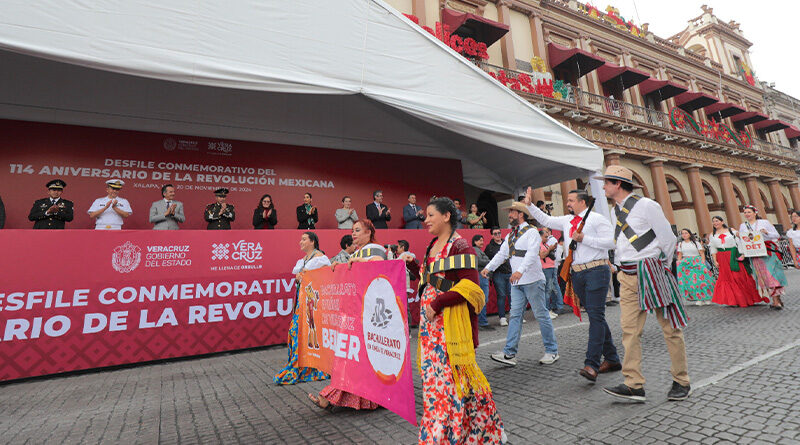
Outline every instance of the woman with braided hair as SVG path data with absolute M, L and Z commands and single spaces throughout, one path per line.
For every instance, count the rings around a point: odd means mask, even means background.
M 484 293 L 479 286 L 477 261 L 470 243 L 456 232 L 457 210 L 454 203 L 448 198 L 439 197 L 432 200 L 427 206 L 425 223 L 430 234 L 436 236 L 429 245 L 421 269 L 421 316 L 418 358 L 423 390 L 423 415 L 420 425 L 419 440 L 420 444 L 505 443 L 506 439 L 503 424 L 497 411 L 489 384 L 476 363 L 475 350 L 478 344 L 477 316 L 485 303 Z M 443 261 L 446 257 L 453 260 Z

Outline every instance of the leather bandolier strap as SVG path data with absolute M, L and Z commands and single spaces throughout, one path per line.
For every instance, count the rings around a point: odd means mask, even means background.
M 423 292 L 424 286 L 430 284 L 440 291 L 445 292 L 451 289 L 456 283 L 435 275 L 437 273 L 461 269 L 477 269 L 477 259 L 476 255 L 468 254 L 460 254 L 437 260 L 432 263 L 427 267 L 420 280 L 420 294 Z
M 519 250 L 515 248 L 515 243 L 533 226 L 529 225 L 518 231 L 517 236 L 510 236 L 508 241 L 509 245 L 509 256 L 525 257 L 527 250 Z
M 375 248 L 368 248 L 366 249 L 362 249 L 354 253 L 354 257 L 359 258 L 369 258 L 374 256 L 378 256 L 385 260 L 387 259 L 387 255 L 383 250 Z
M 656 238 L 655 232 L 651 229 L 641 235 L 636 234 L 634 230 L 625 222 L 630 212 L 642 197 L 635 195 L 631 195 L 631 199 L 628 199 L 622 209 L 615 207 L 615 211 L 617 222 L 614 239 L 615 243 L 621 232 L 623 233 L 633 247 L 638 251 L 642 250 Z

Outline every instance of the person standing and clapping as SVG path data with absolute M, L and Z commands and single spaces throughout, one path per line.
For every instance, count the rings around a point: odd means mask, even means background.
M 258 205 L 254 211 L 253 222 L 254 229 L 274 229 L 277 223 L 277 212 L 271 197 L 269 194 L 264 194 L 261 198 Z
M 366 218 L 371 221 L 376 229 L 387 229 L 388 226 L 387 222 L 391 220 L 391 209 L 381 202 L 383 202 L 383 194 L 381 190 L 376 190 L 373 194 L 374 203 L 366 205 Z
M 339 229 L 346 229 L 351 230 L 355 222 L 358 221 L 358 217 L 354 208 L 352 208 L 352 201 L 350 196 L 344 196 L 342 199 L 342 208 L 336 210 L 335 215 Z
M 497 410 L 489 384 L 476 362 L 475 349 L 478 345 L 478 315 L 485 303 L 485 296 L 480 287 L 475 252 L 469 242 L 456 232 L 456 207 L 449 198 L 441 197 L 432 200 L 427 206 L 425 223 L 430 234 L 434 236 L 427 249 L 422 266 L 421 296 L 422 314 L 419 335 L 418 363 L 422 381 L 423 416 L 420 424 L 419 443 L 505 443 L 507 439 L 502 421 Z
M 312 197 L 311 193 L 304 193 L 304 203 L 296 208 L 296 212 L 298 223 L 298 229 L 304 230 L 315 229 L 315 225 L 319 218 L 318 212 L 316 207 L 312 205 Z
M 227 203 L 227 195 L 230 191 L 226 188 L 219 188 L 214 191 L 216 202 L 208 205 L 205 210 L 204 217 L 208 223 L 207 230 L 231 230 L 231 224 L 235 219 L 235 210 L 233 205 Z
M 488 222 L 485 216 L 486 212 L 478 213 L 478 205 L 474 203 L 470 205 L 470 211 L 466 218 L 466 221 L 469 229 L 483 229 L 485 224 Z
M 121 230 L 125 218 L 129 217 L 133 213 L 129 203 L 126 199 L 119 197 L 119 193 L 125 183 L 119 179 L 106 180 L 106 188 L 107 196 L 95 200 L 88 211 L 90 218 L 96 219 L 95 230 Z
M 154 225 L 152 230 L 179 230 L 179 224 L 185 222 L 183 203 L 175 200 L 175 187 L 171 184 L 166 184 L 161 188 L 162 199 L 151 204 L 149 221 Z
M 298 328 L 299 318 L 298 311 L 301 292 L 300 286 L 305 272 L 321 268 L 331 264 L 325 254 L 319 250 L 319 240 L 316 234 L 312 232 L 305 232 L 301 236 L 299 245 L 304 254 L 303 258 L 299 259 L 292 271 L 295 276 L 296 288 L 295 309 L 290 324 L 287 344 L 288 348 L 288 364 L 273 379 L 273 383 L 285 385 L 327 379 L 328 375 L 313 368 L 307 367 L 298 367 Z

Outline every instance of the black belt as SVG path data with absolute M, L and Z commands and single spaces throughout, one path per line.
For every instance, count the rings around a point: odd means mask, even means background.
M 477 269 L 477 259 L 476 255 L 464 254 L 452 256 L 435 261 L 427 267 L 420 280 L 420 294 L 423 291 L 425 286 L 429 284 L 438 290 L 444 292 L 449 291 L 456 284 L 452 281 L 433 274 L 453 270 L 466 269 Z

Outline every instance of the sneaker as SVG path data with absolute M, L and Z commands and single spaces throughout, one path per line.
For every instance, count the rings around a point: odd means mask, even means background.
M 698 301 L 695 302 L 696 307 L 697 306 L 701 306 L 704 305 L 703 301 L 698 300 Z
M 641 403 L 645 402 L 645 392 L 643 388 L 635 389 L 631 388 L 624 384 L 621 384 L 615 387 L 610 387 L 602 388 L 605 392 L 613 396 L 634 401 Z
M 568 306 L 565 306 L 555 312 L 559 315 L 568 314 L 574 313 L 572 308 Z
M 617 301 L 613 300 L 610 300 L 606 302 L 605 305 L 610 307 L 611 306 L 617 306 L 619 303 Z
M 504 326 L 502 327 L 508 326 L 508 322 L 506 317 L 501 317 L 499 322 L 500 326 Z
M 515 366 L 517 363 L 514 356 L 508 356 L 502 352 L 498 352 L 500 353 L 491 354 L 490 358 L 498 362 L 512 366 Z
M 683 386 L 678 383 L 674 381 L 672 387 L 668 394 L 668 400 L 673 401 L 681 401 L 687 399 L 691 393 L 691 389 L 690 385 Z
M 523 318 L 522 317 L 522 322 L 523 324 L 528 322 L 527 321 L 527 320 Z
M 540 359 L 539 363 L 542 364 L 548 364 L 546 365 L 552 364 L 559 359 L 559 357 L 558 353 L 553 354 L 549 353 L 545 353 L 543 357 Z
M 484 331 L 494 331 L 496 330 L 493 326 L 486 324 L 488 325 L 479 325 L 478 329 Z
M 549 313 L 550 319 L 554 319 L 558 317 L 558 314 L 555 312 L 551 310 Z
M 508 438 L 504 430 L 502 430 L 501 433 L 501 444 L 505 444 L 508 442 Z

